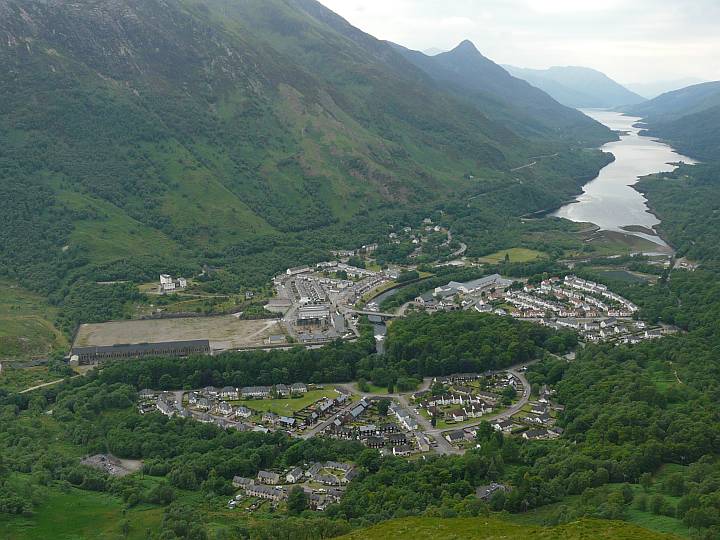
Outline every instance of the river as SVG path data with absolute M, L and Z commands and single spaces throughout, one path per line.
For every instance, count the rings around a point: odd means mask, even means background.
M 675 152 L 671 147 L 650 137 L 638 135 L 640 130 L 632 126 L 642 118 L 625 116 L 620 113 L 605 110 L 585 109 L 582 112 L 612 129 L 621 132 L 620 140 L 608 143 L 601 147 L 603 151 L 612 153 L 616 160 L 602 169 L 597 177 L 584 186 L 582 194 L 574 202 L 562 207 L 551 215 L 568 219 L 575 222 L 589 222 L 597 225 L 603 230 L 623 232 L 644 238 L 667 248 L 667 244 L 658 235 L 624 228 L 635 226 L 651 230 L 661 222 L 649 211 L 646 200 L 643 195 L 632 187 L 643 176 L 660 172 L 670 172 L 676 168 L 672 163 L 682 162 L 695 163 L 692 159 Z

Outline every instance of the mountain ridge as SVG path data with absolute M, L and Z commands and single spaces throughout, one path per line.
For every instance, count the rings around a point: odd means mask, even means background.
M 555 66 L 544 70 L 523 68 L 506 65 L 505 68 L 512 74 L 527 81 L 535 86 L 544 90 L 558 101 L 569 107 L 580 108 L 610 108 L 642 102 L 646 99 L 629 90 L 599 71 L 589 68 L 578 66 Z

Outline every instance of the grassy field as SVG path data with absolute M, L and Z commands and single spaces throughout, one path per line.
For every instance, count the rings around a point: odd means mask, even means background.
M 336 397 L 338 394 L 334 389 L 327 389 L 320 390 L 315 390 L 309 391 L 301 397 L 297 398 L 285 399 L 244 400 L 233 402 L 232 404 L 243 405 L 253 410 L 261 412 L 272 412 L 279 415 L 284 415 L 291 416 L 292 414 L 325 397 L 332 398 Z
M 5 365 L 0 376 L 0 388 L 15 392 L 44 383 L 60 379 L 57 375 L 49 374 L 47 366 L 40 366 L 24 368 L 20 368 L 9 365 Z
M 51 351 L 68 347 L 67 338 L 52 324 L 57 312 L 41 297 L 7 281 L 0 281 L 0 360 L 15 359 L 27 359 L 31 357 L 47 355 Z
M 145 539 L 147 529 L 158 530 L 163 510 L 158 507 L 136 507 L 123 514 L 124 505 L 120 499 L 104 494 L 71 488 L 66 493 L 54 488 L 49 488 L 43 491 L 43 502 L 33 517 L 0 517 L 0 538 L 7 540 L 30 540 L 51 539 L 56 540 L 103 539 L 120 539 L 141 540 Z M 125 538 L 121 531 L 121 523 L 127 519 L 130 523 L 130 533 Z
M 510 262 L 517 263 L 529 262 L 537 260 L 546 256 L 544 253 L 526 248 L 511 248 L 511 249 L 500 251 L 496 253 L 482 257 L 478 261 L 489 264 L 496 264 L 504 261 L 506 256 L 509 256 Z
M 449 519 L 427 518 L 406 518 L 387 522 L 371 528 L 354 532 L 341 538 L 348 540 L 362 540 L 371 538 L 375 540 L 396 539 L 429 540 L 476 540 L 484 539 L 501 540 L 525 540 L 529 538 L 536 540 L 560 539 L 565 540 L 670 540 L 678 537 L 653 532 L 634 525 L 623 522 L 585 519 L 558 527 L 549 527 L 518 525 L 494 518 L 463 518 Z
M 208 339 L 214 349 L 222 349 L 263 346 L 270 335 L 286 333 L 276 320 L 241 320 L 234 316 L 207 317 L 125 321 L 95 324 L 86 324 L 81 326 L 75 342 L 75 346 L 87 346 L 140 343 L 153 343 L 165 341 L 192 340 Z

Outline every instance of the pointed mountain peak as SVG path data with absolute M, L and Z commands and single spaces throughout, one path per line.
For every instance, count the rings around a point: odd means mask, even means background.
M 479 53 L 479 51 L 475 45 L 471 41 L 466 39 L 459 44 L 456 48 L 454 48 L 451 52 L 474 53 Z

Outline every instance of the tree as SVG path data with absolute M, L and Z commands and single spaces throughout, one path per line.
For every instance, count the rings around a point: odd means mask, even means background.
M 381 399 L 377 404 L 377 409 L 380 416 L 387 416 L 390 405 L 390 400 L 386 399 Z
M 649 491 L 653 484 L 652 476 L 648 473 L 643 473 L 640 477 L 639 482 L 643 489 L 646 493 L 649 492 Z
M 289 491 L 287 502 L 287 509 L 289 514 L 293 515 L 297 515 L 307 509 L 307 496 L 301 486 L 295 486 Z

